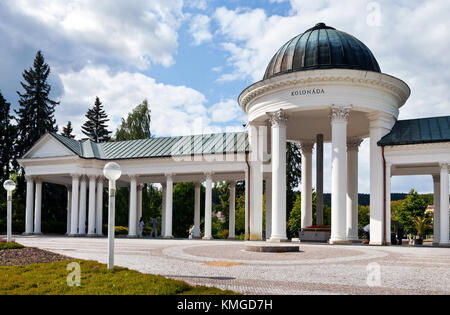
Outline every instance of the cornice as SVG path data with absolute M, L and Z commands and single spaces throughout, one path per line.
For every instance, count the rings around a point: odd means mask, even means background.
M 298 85 L 303 85 L 317 83 L 348 83 L 381 88 L 389 91 L 400 97 L 402 106 L 410 96 L 411 92 L 408 86 L 401 80 L 385 74 L 368 75 L 368 72 L 355 70 L 328 70 L 330 71 L 322 70 L 318 71 L 310 71 L 304 72 L 299 75 L 299 72 L 295 73 L 287 74 L 267 80 L 257 82 L 246 89 L 242 92 L 239 98 L 239 103 L 246 113 L 247 105 L 257 97 L 270 91 L 285 87 L 290 87 Z M 365 72 L 366 75 L 362 76 Z

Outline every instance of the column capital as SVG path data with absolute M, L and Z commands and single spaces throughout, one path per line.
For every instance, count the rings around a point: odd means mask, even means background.
M 35 183 L 38 184 L 42 184 L 43 180 L 41 178 L 37 177 L 35 177 L 34 180 Z
M 440 169 L 443 170 L 447 170 L 448 172 L 449 167 L 449 163 L 447 162 L 439 162 Z
M 330 117 L 333 123 L 347 123 L 350 114 L 351 108 L 352 107 L 344 106 L 332 106 L 331 109 L 330 113 Z
M 27 182 L 31 181 L 29 182 L 34 182 L 35 181 L 35 177 L 33 176 L 26 175 L 25 178 L 25 179 Z
M 105 179 L 104 176 L 99 176 L 96 178 L 97 182 L 98 183 L 103 183 Z
M 314 148 L 315 144 L 314 142 L 302 142 L 301 141 L 300 146 L 302 153 L 312 153 Z
M 440 183 L 440 174 L 434 174 L 432 176 L 434 184 L 435 183 Z
M 78 179 L 79 180 L 82 175 L 77 173 L 72 173 L 74 174 L 71 174 L 72 179 Z
M 207 180 L 210 179 L 212 180 L 212 177 L 214 173 L 212 172 L 207 172 L 203 173 L 205 174 Z
M 236 187 L 237 184 L 236 181 L 232 180 L 234 181 L 229 181 L 229 186 L 232 187 Z
M 365 139 L 355 137 L 357 138 L 352 138 L 347 140 L 347 147 L 348 151 L 359 151 L 359 148 L 362 143 L 364 140 Z
M 269 116 L 269 119 L 273 127 L 286 127 L 287 123 L 288 120 L 284 110 L 281 109 L 277 111 L 270 113 L 266 113 L 267 116 Z
M 165 175 L 166 179 L 173 179 L 174 174 L 172 173 L 166 173 Z
M 96 175 L 90 175 L 88 176 L 89 180 L 91 180 L 96 181 L 98 176 Z
M 129 175 L 128 175 L 131 180 L 137 180 L 139 177 L 139 175 L 135 174 L 131 174 Z

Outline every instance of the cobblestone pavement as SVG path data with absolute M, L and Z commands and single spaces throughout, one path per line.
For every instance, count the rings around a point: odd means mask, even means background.
M 265 253 L 245 252 L 245 242 L 233 241 L 155 240 L 145 239 L 116 239 L 115 264 L 145 273 L 157 274 L 176 279 L 180 279 L 195 285 L 213 286 L 224 289 L 228 289 L 247 294 L 281 294 L 285 295 L 308 294 L 450 294 L 450 248 L 445 248 L 396 246 L 386 247 L 373 247 L 360 245 L 346 246 L 333 246 L 317 244 L 300 244 L 300 253 Z M 16 240 L 26 246 L 36 247 L 76 258 L 107 262 L 107 238 L 29 237 L 18 236 Z

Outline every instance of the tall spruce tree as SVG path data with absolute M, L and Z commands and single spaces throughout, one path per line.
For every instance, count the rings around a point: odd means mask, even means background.
M 72 124 L 70 120 L 65 128 L 64 126 L 63 128 L 63 132 L 60 134 L 63 136 L 71 139 L 75 139 L 75 135 L 72 134 L 73 130 Z
M 57 132 L 58 128 L 54 117 L 55 107 L 60 103 L 50 99 L 51 86 L 47 82 L 51 70 L 48 64 L 45 63 L 44 57 L 40 51 L 38 51 L 34 61 L 33 66 L 23 72 L 23 77 L 25 81 L 20 83 L 25 91 L 24 93 L 17 92 L 19 96 L 19 109 L 15 111 L 18 131 L 17 152 L 17 156 L 20 157 L 28 151 L 35 143 L 35 142 L 47 132 Z
M 1 169 L 0 178 L 2 182 L 10 178 L 11 162 L 15 155 L 14 153 L 17 130 L 16 126 L 12 125 L 11 122 L 13 118 L 10 114 L 10 109 L 11 105 L 6 101 L 0 92 L 0 163 Z
M 107 142 L 111 139 L 110 135 L 112 132 L 107 130 L 108 125 L 106 124 L 109 120 L 107 115 L 99 98 L 97 97 L 93 108 L 89 110 L 86 116 L 87 120 L 82 127 L 82 132 L 87 136 L 93 141 L 97 143 Z

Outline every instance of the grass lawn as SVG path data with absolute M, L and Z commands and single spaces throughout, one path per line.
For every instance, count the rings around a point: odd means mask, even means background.
M 94 261 L 72 260 L 70 261 L 60 261 L 47 264 L 43 263 L 24 266 L 0 267 L 0 295 L 225 295 L 235 294 L 230 291 L 224 291 L 215 288 L 199 287 L 194 287 L 184 282 L 153 275 L 144 274 L 124 268 L 117 268 L 112 271 L 107 270 L 107 266 Z M 78 262 L 81 267 L 81 287 L 71 287 L 67 285 L 67 277 L 71 271 L 67 271 L 67 265 L 71 262 Z

